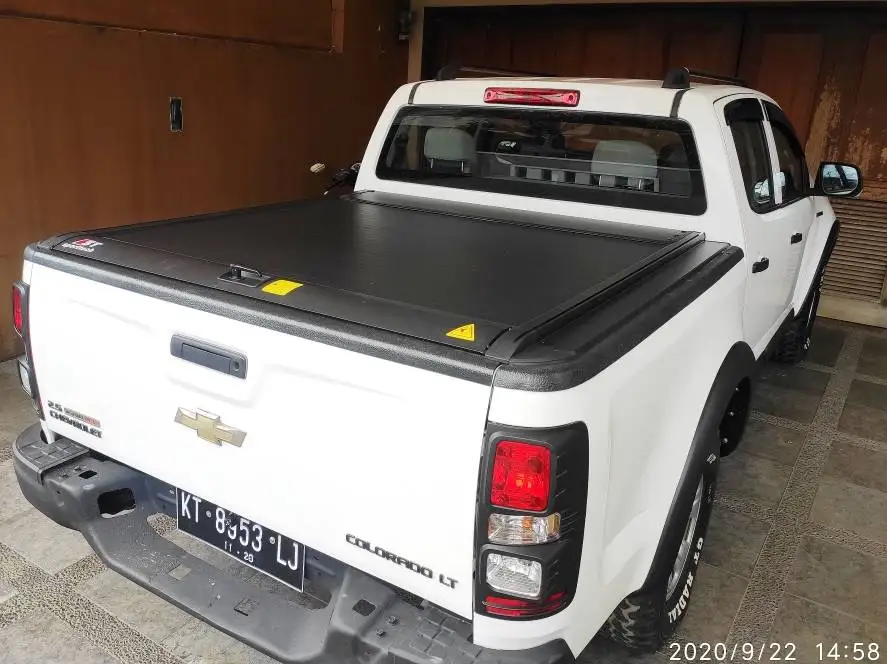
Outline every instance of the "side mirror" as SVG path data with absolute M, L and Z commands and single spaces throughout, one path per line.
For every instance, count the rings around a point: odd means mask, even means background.
M 832 162 L 825 162 L 820 165 L 814 188 L 814 194 L 823 196 L 851 198 L 858 197 L 863 189 L 863 179 L 860 169 L 856 166 L 851 164 Z

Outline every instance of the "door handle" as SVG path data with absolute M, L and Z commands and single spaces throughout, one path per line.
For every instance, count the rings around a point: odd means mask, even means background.
M 795 244 L 799 243 L 803 240 L 803 236 L 802 233 L 795 233 L 790 237 L 790 242 L 791 244 Z
M 752 274 L 763 272 L 769 268 L 769 258 L 763 257 L 752 265 Z

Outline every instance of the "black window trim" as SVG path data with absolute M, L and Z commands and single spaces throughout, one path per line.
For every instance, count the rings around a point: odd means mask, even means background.
M 735 122 L 753 122 L 760 126 L 763 142 L 763 146 L 766 159 L 766 168 L 767 178 L 770 184 L 771 196 L 771 203 L 759 203 L 753 199 L 753 190 L 749 191 L 745 182 L 745 177 L 741 170 L 742 166 L 737 143 L 731 128 L 730 135 L 737 158 L 740 163 L 740 176 L 742 177 L 743 187 L 746 191 L 746 198 L 751 210 L 756 214 L 764 215 L 778 208 L 773 202 L 775 198 L 775 184 L 772 169 L 772 158 L 769 143 L 764 125 L 766 118 L 763 105 L 760 98 L 754 97 L 739 97 L 726 103 L 724 110 L 725 121 L 730 128 Z M 730 117 L 729 112 L 730 106 L 734 104 L 749 101 L 756 102 L 760 115 L 754 113 L 746 117 Z
M 809 183 L 809 171 L 806 161 L 806 156 L 790 122 L 782 109 L 773 102 L 759 97 L 743 96 L 737 95 L 736 99 L 728 101 L 724 108 L 725 120 L 729 126 L 732 122 L 727 116 L 727 109 L 729 105 L 737 101 L 753 100 L 757 102 L 761 110 L 760 122 L 764 135 L 764 147 L 767 154 L 767 169 L 771 192 L 773 192 L 771 203 L 767 204 L 756 204 L 750 192 L 745 192 L 748 202 L 753 212 L 762 216 L 794 204 L 811 197 L 814 195 L 814 189 Z M 766 123 L 771 125 L 771 131 L 774 123 L 768 112 L 767 104 L 771 105 L 779 112 L 774 114 L 776 122 L 790 129 L 790 135 L 794 137 L 804 156 L 803 167 L 808 176 L 802 195 L 776 205 L 772 200 L 775 200 L 775 182 L 772 170 L 773 156 L 770 151 L 770 145 L 764 125 Z M 734 148 L 736 147 L 734 138 Z
M 585 196 L 571 195 L 568 188 L 556 191 L 549 186 L 529 182 L 511 183 L 504 181 L 498 183 L 495 190 L 470 185 L 470 181 L 465 181 L 458 187 L 465 190 L 595 205 L 696 216 L 704 215 L 708 207 L 706 190 L 696 138 L 691 124 L 685 120 L 661 116 L 593 111 L 583 111 L 552 109 L 521 108 L 520 112 L 579 117 L 593 115 L 603 115 L 614 118 L 624 118 L 650 124 L 661 123 L 672 125 L 681 125 L 681 130 L 686 132 L 691 140 L 685 143 L 688 159 L 694 159 L 699 168 L 696 173 L 691 172 L 698 195 L 686 198 L 636 191 L 598 189 L 583 191 Z M 384 162 L 396 134 L 395 125 L 406 114 L 434 114 L 444 111 L 479 112 L 494 113 L 503 109 L 476 105 L 414 105 L 402 105 L 396 113 L 382 147 L 375 169 L 376 178 L 383 180 L 448 187 L 445 183 L 423 183 L 421 179 L 402 179 L 397 177 L 395 169 L 388 169 Z

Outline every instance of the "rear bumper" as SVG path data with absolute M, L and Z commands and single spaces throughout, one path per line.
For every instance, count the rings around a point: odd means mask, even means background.
M 159 535 L 147 518 L 158 513 L 175 514 L 173 488 L 133 469 L 92 455 L 87 449 L 60 437 L 52 446 L 41 441 L 39 424 L 26 429 L 14 444 L 14 467 L 21 489 L 28 500 L 44 514 L 65 527 L 79 530 L 104 562 L 119 573 L 232 636 L 284 662 L 301 663 L 421 664 L 444 663 L 560 664 L 575 661 L 563 640 L 528 650 L 506 651 L 481 648 L 470 642 L 471 623 L 425 603 L 406 601 L 391 587 L 355 569 L 329 559 L 306 569 L 306 584 L 310 583 L 312 592 L 299 604 L 223 572 Z

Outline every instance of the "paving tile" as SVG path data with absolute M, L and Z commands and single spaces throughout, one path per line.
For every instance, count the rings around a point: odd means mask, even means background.
M 685 618 L 681 623 L 676 636 L 687 641 L 713 643 L 726 641 L 729 632 L 747 586 L 747 579 L 730 573 L 722 569 L 703 563 L 699 567 L 692 594 L 690 605 Z
M 25 428 L 38 420 L 31 402 L 21 388 L 15 368 L 12 368 L 0 374 L 0 441 L 10 442 Z
M 859 485 L 887 493 L 887 453 L 880 452 L 855 446 L 847 443 L 837 442 L 832 446 L 831 453 L 824 471 L 825 475 L 846 480 Z
M 762 546 L 770 528 L 769 524 L 744 514 L 740 514 L 715 505 L 707 535 L 703 556 L 704 563 L 747 577 L 751 575 Z
M 865 342 L 863 348 L 858 364 L 857 371 L 859 373 L 887 379 L 887 339 L 883 338 L 868 337 Z
M 765 458 L 790 466 L 794 464 L 805 439 L 805 433 L 754 420 L 749 420 L 739 448 L 746 453 Z
M 850 657 L 839 661 L 852 661 L 852 647 L 854 642 L 869 643 L 879 643 L 883 649 L 887 643 L 887 627 L 871 624 L 788 593 L 784 597 L 768 641 L 779 643 L 792 643 L 796 646 L 795 661 L 806 662 L 833 661 L 826 658 L 821 658 L 816 644 L 850 644 Z M 843 657 L 845 653 L 842 648 L 839 654 Z
M 664 664 L 669 661 L 668 656 L 658 653 L 636 655 L 602 635 L 598 635 L 577 657 L 577 664 L 633 664 Z
M 822 396 L 830 379 L 830 375 L 821 371 L 795 366 L 788 366 L 776 363 L 765 365 L 759 377 L 759 384 L 815 396 Z
M 878 558 L 812 537 L 804 537 L 799 548 L 786 590 L 790 593 L 879 626 L 887 628 L 887 559 Z
M 192 619 L 190 615 L 157 596 L 111 570 L 106 571 L 76 587 L 78 592 L 148 638 L 161 642 Z
M 814 395 L 764 384 L 754 386 L 751 402 L 751 408 L 764 413 L 806 424 L 812 421 L 821 400 L 821 395 Z
M 118 664 L 116 660 L 84 639 L 68 625 L 45 611 L 37 611 L 0 630 L 0 664 L 46 664 L 50 663 L 81 664 Z
M 844 408 L 838 427 L 840 431 L 865 438 L 887 442 L 887 411 L 860 405 L 847 404 Z
M 846 339 L 847 334 L 846 330 L 820 326 L 816 326 L 813 331 L 811 338 L 811 346 L 806 359 L 811 362 L 830 367 L 835 367 L 841 350 Z
M 765 413 L 804 423 L 811 423 L 830 377 L 830 374 L 801 367 L 787 367 L 783 365 L 772 364 L 765 367 L 753 389 L 751 406 L 755 409 Z
M 791 467 L 760 457 L 745 453 L 741 448 L 722 460 L 718 481 L 718 489 L 719 493 L 743 496 L 764 507 L 774 507 L 779 503 L 791 474 Z
M 867 382 L 860 380 L 854 380 L 849 391 L 844 409 L 838 425 L 839 430 L 862 437 L 878 440 L 887 441 L 887 386 Z
M 13 470 L 12 459 L 4 462 L 0 463 L 0 525 L 4 522 L 17 517 L 24 513 L 33 509 L 22 494 Z
M 864 406 L 883 411 L 887 411 L 887 386 L 858 379 L 852 382 L 846 401 L 848 405 Z
M 236 640 L 195 618 L 191 618 L 183 627 L 162 641 L 161 645 L 188 664 L 276 664 L 276 661 Z
M 17 594 L 16 590 L 11 586 L 1 581 L 0 582 L 0 603 L 3 603 Z
M 36 510 L 32 509 L 23 514 L 0 524 L 0 542 L 2 542 L 48 573 L 53 574 L 91 554 L 92 550 L 80 533 L 60 526 Z
M 887 544 L 887 493 L 860 485 L 841 478 L 826 476 L 821 479 L 809 516 L 810 520 L 838 529 L 852 531 L 866 538 Z

